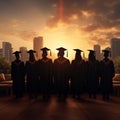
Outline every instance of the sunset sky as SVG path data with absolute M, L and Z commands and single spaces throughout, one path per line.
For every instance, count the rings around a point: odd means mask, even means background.
M 55 51 L 55 49 L 61 46 L 67 48 L 69 52 L 70 50 L 70 54 L 74 54 L 73 49 L 75 48 L 79 48 L 87 52 L 88 49 L 93 49 L 93 45 L 96 44 L 102 45 L 101 46 L 103 50 L 106 47 L 110 46 L 110 39 L 115 37 L 119 38 L 120 36 L 120 0 L 0 0 L 0 43 L 3 41 L 11 42 L 13 47 L 13 50 L 17 50 L 22 46 L 29 48 L 27 49 L 32 49 L 33 47 L 33 38 L 39 36 L 43 36 L 44 42 L 44 46 L 45 46 L 52 49 L 52 51 Z

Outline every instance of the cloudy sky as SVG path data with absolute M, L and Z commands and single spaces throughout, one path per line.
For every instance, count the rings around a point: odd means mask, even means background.
M 30 49 L 33 47 L 33 38 L 39 36 L 43 36 L 44 40 L 44 46 L 46 46 L 54 50 L 58 47 L 62 46 L 70 50 L 75 48 L 79 48 L 85 51 L 86 53 L 87 49 L 93 49 L 93 45 L 95 44 L 99 44 L 103 48 L 110 46 L 110 39 L 115 37 L 119 38 L 120 36 L 120 0 L 0 0 L 0 16 L 1 14 L 0 21 L 0 42 L 5 41 L 11 42 L 14 50 L 17 50 L 19 47 L 24 46 Z

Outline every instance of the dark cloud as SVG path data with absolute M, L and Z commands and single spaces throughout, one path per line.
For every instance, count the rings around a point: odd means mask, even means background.
M 3 17 L 4 19 L 4 17 L 7 18 L 24 18 L 24 19 L 28 17 L 30 20 L 30 17 L 36 17 L 40 14 L 44 15 L 42 16 L 44 17 L 48 15 L 52 10 L 52 5 L 54 2 L 54 0 L 0 0 L 0 13 Z
M 100 26 L 98 25 L 93 25 L 95 24 L 91 25 L 93 24 L 89 25 L 88 25 L 82 28 L 83 31 L 88 32 L 93 32 L 95 30 L 100 29 Z
M 118 20 L 120 19 L 120 8 L 119 10 L 120 6 L 120 0 L 115 1 L 113 0 L 63 0 L 63 12 L 64 10 L 63 15 L 64 15 L 63 20 L 64 22 L 68 22 L 68 21 L 72 23 L 73 22 L 75 21 L 68 19 L 74 14 L 77 14 L 78 18 L 78 21 L 81 22 L 81 17 L 82 19 L 84 15 L 84 21 L 89 21 L 89 19 L 94 18 L 92 22 L 92 24 L 97 23 L 101 25 L 102 26 L 106 26 L 111 27 L 117 24 L 119 24 Z M 86 17 L 85 14 L 82 14 L 82 11 L 86 11 L 86 13 L 88 12 L 95 13 L 89 17 Z M 59 19 L 58 15 L 60 14 L 58 13 L 54 15 L 57 18 L 53 18 L 53 19 L 54 22 L 51 21 L 53 20 L 49 20 L 53 23 L 57 21 L 56 19 Z M 57 9 L 59 13 L 59 5 L 57 2 Z M 89 22 L 88 23 L 89 25 Z
M 24 21 L 25 23 L 23 24 L 19 23 L 19 25 L 24 25 L 32 27 L 35 25 L 33 24 L 38 24 L 42 27 L 43 23 L 50 27 L 56 27 L 56 26 L 60 19 L 63 19 L 62 20 L 62 22 L 69 24 L 77 24 L 79 27 L 79 29 L 89 34 L 91 42 L 95 43 L 106 44 L 107 44 L 112 37 L 120 37 L 120 32 L 119 34 L 120 26 L 120 0 L 63 0 L 63 9 L 62 18 L 61 18 L 60 13 L 60 3 L 59 5 L 60 0 L 0 0 L 0 13 L 2 17 L 0 18 L 1 24 L 5 25 L 9 25 L 11 19 L 16 19 L 20 21 Z M 18 31 L 23 31 L 16 35 L 20 36 L 24 36 L 21 38 L 26 39 L 27 36 L 28 37 L 30 38 L 31 36 L 36 35 L 36 31 L 30 32 L 31 33 L 25 32 L 29 30 L 24 29 L 26 30 L 20 30 Z M 13 29 L 13 31 L 17 29 L 19 28 L 17 27 Z
M 17 35 L 18 37 L 26 41 L 31 40 L 33 40 L 34 37 L 39 35 L 37 34 L 39 33 L 37 33 L 33 31 L 19 31 Z
M 36 36 L 38 36 L 38 32 L 37 32 L 30 30 L 11 30 L 5 31 L 7 30 L 3 30 L 1 31 L 0 29 L 0 34 L 5 36 L 7 36 L 5 37 L 10 36 L 8 37 L 13 36 L 17 38 L 21 38 L 20 39 L 25 41 L 29 41 L 34 40 L 32 39 Z
M 103 37 L 105 38 L 101 37 L 100 36 L 99 34 L 99 38 L 96 34 L 95 36 L 91 36 L 89 40 L 88 41 L 89 44 L 91 45 L 98 44 L 102 46 L 104 45 L 108 45 L 108 43 L 110 39 L 106 39 L 106 36 Z
M 82 20 L 87 21 L 88 24 L 95 24 L 96 27 L 96 23 L 101 25 L 102 26 L 111 27 L 115 25 L 119 24 L 120 16 L 120 0 L 79 0 L 63 0 L 63 16 L 62 21 L 68 23 L 68 22 L 71 23 L 78 21 L 79 25 L 80 24 Z M 30 20 L 30 16 L 32 17 L 36 17 L 35 14 L 39 15 L 39 13 L 43 15 L 43 17 L 50 15 L 55 16 L 49 19 L 47 24 L 51 26 L 58 22 L 60 18 L 59 15 L 59 6 L 60 8 L 59 1 L 61 0 L 0 0 L 0 14 L 4 16 L 5 18 L 10 17 L 20 18 L 21 17 L 26 18 L 27 16 Z M 70 19 L 74 14 L 77 15 L 77 19 Z M 93 13 L 90 17 L 86 16 L 87 14 L 87 13 L 90 14 L 90 12 Z M 57 5 L 53 9 L 52 5 L 55 4 Z M 84 12 L 85 10 L 86 14 L 83 14 L 83 10 Z M 94 20 L 90 21 L 92 20 L 88 20 L 92 18 Z M 84 23 L 85 25 L 86 23 L 86 22 Z M 83 24 L 83 22 L 82 23 Z
M 109 41 L 113 38 L 117 38 L 116 37 L 120 36 L 120 32 L 112 31 L 107 31 L 109 32 L 105 31 L 97 31 L 93 33 L 88 34 L 90 35 L 89 39 L 90 38 L 88 41 L 89 44 L 93 45 L 94 44 L 98 44 L 102 46 L 104 46 L 109 45 L 107 44 L 111 42 Z

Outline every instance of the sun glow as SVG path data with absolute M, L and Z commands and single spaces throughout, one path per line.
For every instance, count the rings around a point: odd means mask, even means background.
M 82 32 L 80 30 L 77 25 L 70 24 L 66 24 L 60 21 L 56 26 L 56 27 L 51 28 L 47 27 L 44 28 L 46 29 L 44 29 L 42 34 L 44 35 L 44 46 L 50 47 L 49 48 L 53 51 L 51 52 L 55 55 L 53 55 L 54 58 L 57 57 L 57 52 L 56 48 L 61 47 L 63 47 L 67 49 L 68 51 L 68 56 L 69 54 L 68 58 L 73 60 L 75 52 L 73 50 L 74 48 L 78 48 L 82 50 L 86 50 L 86 49 L 88 45 L 88 44 L 85 39 L 86 39 Z

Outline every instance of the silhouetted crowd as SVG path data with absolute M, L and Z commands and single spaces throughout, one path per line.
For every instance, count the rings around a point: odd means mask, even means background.
M 18 55 L 22 52 L 18 51 L 17 51 L 13 53 L 16 57 L 15 61 L 12 62 L 11 67 L 11 75 L 13 82 L 13 93 L 16 98 L 20 98 L 24 96 L 25 93 L 27 93 L 30 99 L 34 99 L 38 97 L 38 96 L 42 96 L 43 100 L 46 100 L 50 98 L 53 94 L 57 96 L 59 100 L 60 99 L 66 100 L 65 99 L 69 96 L 67 95 L 72 95 L 73 98 L 77 99 L 81 99 L 81 97 L 84 93 L 88 93 L 89 97 L 89 98 L 93 98 L 96 99 L 98 93 L 101 93 L 102 96 L 105 101 L 109 100 L 110 95 L 112 92 L 113 87 L 112 84 L 112 78 L 113 78 L 115 74 L 113 61 L 109 59 L 109 57 L 110 51 L 106 50 L 103 50 L 104 56 L 103 60 L 100 61 L 96 60 L 95 54 L 95 50 L 89 50 L 88 60 L 86 61 L 83 59 L 81 54 L 83 51 L 79 49 L 74 49 L 75 53 L 75 58 L 70 63 L 69 59 L 65 58 L 64 54 L 66 50 L 65 48 L 61 47 L 57 49 L 58 51 L 57 58 L 52 63 L 52 59 L 48 58 L 48 51 L 50 51 L 51 50 L 45 47 L 41 49 L 42 53 L 42 58 L 38 60 L 36 60 L 34 54 L 37 51 L 31 50 L 28 51 L 29 56 L 29 60 L 24 63 L 24 62 L 20 60 L 20 56 Z

